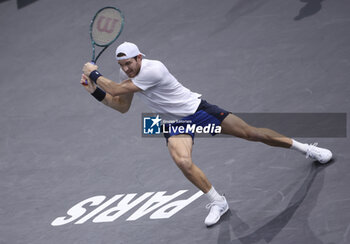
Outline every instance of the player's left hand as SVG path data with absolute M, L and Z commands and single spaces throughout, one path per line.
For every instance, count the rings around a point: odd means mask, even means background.
M 91 72 L 98 69 L 98 66 L 90 62 L 86 63 L 84 64 L 86 65 L 84 65 L 82 70 L 85 75 L 88 76 L 89 76 Z

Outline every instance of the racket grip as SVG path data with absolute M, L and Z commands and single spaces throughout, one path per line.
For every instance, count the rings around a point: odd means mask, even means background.
M 86 86 L 88 85 L 88 81 L 86 79 L 85 82 L 84 81 L 83 85 Z M 93 59 L 92 61 L 89 62 L 94 65 L 95 65 L 95 63 Z

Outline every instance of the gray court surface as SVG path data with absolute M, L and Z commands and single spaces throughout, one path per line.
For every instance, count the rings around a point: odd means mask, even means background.
M 181 83 L 192 90 L 201 93 L 206 100 L 236 113 L 345 113 L 345 127 L 349 129 L 350 95 L 350 0 L 287 0 L 223 0 L 217 1 L 201 0 L 135 0 L 131 1 L 51 0 L 30 1 L 18 8 L 17 1 L 0 1 L 1 48 L 0 85 L 0 244 L 125 243 L 232 243 L 252 244 L 272 243 L 343 244 L 350 243 L 350 141 L 346 133 L 340 136 L 296 138 L 307 143 L 317 142 L 333 151 L 336 159 L 325 167 L 309 160 L 295 151 L 269 147 L 265 145 L 228 137 L 200 138 L 195 139 L 193 155 L 194 161 L 206 174 L 218 191 L 225 194 L 231 209 L 216 226 L 205 228 L 207 198 L 189 183 L 171 160 L 163 138 L 145 138 L 141 136 L 141 114 L 150 110 L 136 97 L 129 112 L 121 114 L 99 103 L 88 94 L 79 83 L 82 65 L 91 59 L 91 48 L 88 30 L 90 21 L 96 11 L 105 6 L 115 6 L 123 10 L 126 20 L 124 30 L 120 37 L 99 60 L 100 71 L 107 77 L 117 80 L 119 68 L 114 59 L 114 51 L 117 45 L 126 40 L 137 43 L 148 58 L 161 60 Z M 323 123 L 325 132 L 331 130 Z

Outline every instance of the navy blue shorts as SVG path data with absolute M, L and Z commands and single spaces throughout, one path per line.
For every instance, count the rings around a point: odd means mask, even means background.
M 214 124 L 216 126 L 221 125 L 222 121 L 227 117 L 230 112 L 227 111 L 215 105 L 213 105 L 202 99 L 200 104 L 194 114 L 187 116 L 181 119 L 181 121 L 190 121 L 190 123 L 178 123 L 178 122 L 171 124 L 168 124 L 166 128 L 169 128 L 170 125 L 173 126 L 181 126 L 181 125 L 185 126 L 188 124 L 195 124 L 196 126 L 200 126 L 204 127 L 208 125 L 212 125 Z M 191 132 L 183 132 L 175 131 L 177 132 L 171 131 L 168 133 L 163 133 L 164 137 L 167 139 L 174 135 L 187 134 L 191 135 L 193 140 L 195 135 L 195 134 Z M 209 133 L 213 136 L 217 133 Z

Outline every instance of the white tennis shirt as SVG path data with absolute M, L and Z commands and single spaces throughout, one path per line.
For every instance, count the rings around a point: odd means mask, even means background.
M 186 115 L 195 113 L 200 103 L 201 94 L 196 93 L 183 86 L 168 70 L 162 62 L 154 60 L 143 59 L 142 62 L 139 74 L 133 78 L 128 77 L 124 71 L 120 68 L 120 80 L 122 81 L 127 79 L 131 79 L 134 84 L 142 90 L 142 91 L 136 93 L 145 103 L 151 110 L 151 112 L 159 113 L 182 114 Z

